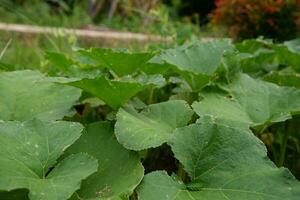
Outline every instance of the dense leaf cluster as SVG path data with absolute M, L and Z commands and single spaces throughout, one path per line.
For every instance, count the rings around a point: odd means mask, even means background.
M 275 200 L 279 199 L 296 200 L 300 198 L 300 184 L 288 169 L 278 167 L 268 158 L 265 144 L 254 134 L 260 135 L 280 124 L 292 121 L 300 111 L 300 91 L 299 87 L 300 57 L 300 40 L 289 41 L 283 44 L 274 44 L 270 41 L 256 40 L 248 40 L 238 44 L 232 44 L 230 40 L 223 39 L 209 42 L 196 42 L 175 48 L 146 53 L 134 53 L 123 50 L 101 49 L 78 50 L 73 58 L 53 52 L 46 52 L 49 63 L 49 72 L 47 76 L 37 71 L 1 71 L 0 79 L 0 199 L 64 200 L 103 199 L 177 200 L 181 199 L 214 200 Z M 289 134 L 297 141 L 300 135 L 282 131 L 282 136 Z

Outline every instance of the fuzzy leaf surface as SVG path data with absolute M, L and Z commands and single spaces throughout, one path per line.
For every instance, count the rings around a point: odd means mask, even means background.
M 167 142 L 176 128 L 184 126 L 188 124 L 191 119 L 193 112 L 185 101 L 178 100 L 174 100 L 155 104 L 149 105 L 145 110 L 140 113 L 133 109 L 126 109 L 120 108 L 120 109 L 117 115 L 117 121 L 115 127 L 115 133 L 118 140 L 123 146 L 129 149 L 134 150 L 140 150 L 159 146 L 165 142 Z
M 201 88 L 208 83 L 221 64 L 224 53 L 231 51 L 233 51 L 234 47 L 229 40 L 218 40 L 210 42 L 199 42 L 189 46 L 184 45 L 173 49 L 169 49 L 162 52 L 159 56 L 160 59 L 169 64 L 173 66 L 173 69 L 179 73 L 189 83 L 192 88 L 197 89 Z
M 96 171 L 98 166 L 97 161 L 88 155 L 83 153 L 70 155 L 63 160 L 57 163 L 57 159 L 62 155 L 64 150 L 80 137 L 82 129 L 81 124 L 69 122 L 44 122 L 37 120 L 22 122 L 0 122 L 0 186 L 0 190 L 29 189 L 29 199 L 34 200 L 42 199 L 49 200 L 59 200 L 68 199 L 76 190 L 80 188 L 81 181 Z
M 267 151 L 263 144 L 250 132 L 222 125 L 216 124 L 210 120 L 206 120 L 199 124 L 195 124 L 178 129 L 169 143 L 171 146 L 176 158 L 181 162 L 185 170 L 191 178 L 191 182 L 186 185 L 176 178 L 170 177 L 164 172 L 154 172 L 146 175 L 138 190 L 140 200 L 153 200 L 157 199 L 180 200 L 184 199 L 189 200 L 241 200 L 255 200 L 259 199 L 264 200 L 278 200 L 282 199 L 293 200 L 298 200 L 300 193 L 300 185 L 291 174 L 288 170 L 282 168 L 278 169 L 267 157 Z
M 277 122 L 284 121 L 290 118 L 292 114 L 298 113 L 300 110 L 300 90 L 295 88 L 287 87 L 280 87 L 274 84 L 254 79 L 245 74 L 240 74 L 230 85 L 224 87 L 229 92 L 217 92 L 214 90 L 207 91 L 202 94 L 203 98 L 202 100 L 193 104 L 193 108 L 198 115 L 202 117 L 205 116 L 211 116 L 218 120 L 225 121 L 229 123 L 238 123 L 250 126 L 258 126 L 271 124 Z
M 103 76 L 92 79 L 83 79 L 81 80 L 68 83 L 70 85 L 80 88 L 85 91 L 92 94 L 93 95 L 104 101 L 106 104 L 115 109 L 121 106 L 127 102 L 130 98 L 134 96 L 139 92 L 153 85 L 152 81 L 149 84 L 141 82 L 138 82 L 130 80 L 119 80 L 121 81 L 113 80 L 109 80 L 104 77 L 101 77 Z
M 72 87 L 55 83 L 54 78 L 48 78 L 36 71 L 24 70 L 25 71 L 4 72 L 0 73 L 0 119 L 5 120 L 17 120 L 22 121 L 37 118 L 44 120 L 55 120 L 60 119 L 66 115 L 70 114 L 70 109 L 75 103 L 77 101 L 81 94 L 80 90 Z
M 117 74 L 121 76 L 127 75 L 135 72 L 139 69 L 141 69 L 146 63 L 149 60 L 153 57 L 153 53 L 132 53 L 124 51 L 120 51 L 111 49 L 97 48 L 93 48 L 89 50 L 83 50 L 79 51 L 81 54 L 86 56 L 98 62 L 99 64 L 100 65 L 112 70 Z
M 144 170 L 137 154 L 124 148 L 123 146 L 118 143 L 114 135 L 112 126 L 106 122 L 99 122 L 88 125 L 87 130 L 66 152 L 66 155 L 81 152 L 85 152 L 97 159 L 99 163 L 98 171 L 85 180 L 83 182 L 81 188 L 74 197 L 73 199 L 116 199 L 130 195 L 138 184 L 139 184 L 144 174 Z

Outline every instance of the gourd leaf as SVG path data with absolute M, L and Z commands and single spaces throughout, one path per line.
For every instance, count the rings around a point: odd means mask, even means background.
M 154 55 L 155 54 L 149 53 L 134 53 L 123 51 L 111 49 L 99 48 L 92 48 L 89 50 L 80 50 L 79 53 L 92 59 L 98 62 L 98 64 L 109 69 L 110 69 L 117 74 L 117 75 L 122 76 L 134 73 L 135 72 L 147 63 L 147 61 L 151 59 Z
M 281 86 L 295 87 L 299 89 L 300 89 L 300 74 L 292 72 L 272 72 L 263 77 L 263 80 L 274 83 Z
M 15 189 L 17 190 L 7 191 L 0 191 L 0 199 L 7 200 L 29 200 L 28 195 L 28 190 L 24 189 Z
M 233 52 L 234 47 L 229 40 L 215 40 L 217 41 L 205 42 L 199 42 L 189 46 L 184 45 L 173 49 L 169 49 L 162 52 L 158 57 L 165 62 L 173 66 L 173 69 L 181 75 L 190 85 L 194 90 L 198 90 L 210 82 L 210 80 L 215 74 L 218 68 L 221 64 L 224 53 L 229 52 Z
M 151 173 L 145 176 L 138 190 L 139 200 L 154 200 L 158 199 L 177 200 L 185 199 L 196 200 L 255 200 L 259 199 L 264 200 L 277 200 L 281 199 L 292 200 L 298 200 L 300 193 L 300 185 L 287 169 L 278 169 L 267 157 L 267 152 L 264 146 L 251 132 L 217 124 L 209 119 L 199 124 L 195 124 L 178 129 L 169 142 L 176 158 L 181 162 L 192 181 L 186 185 L 177 178 L 168 176 L 165 172 L 160 171 Z
M 141 150 L 153 147 L 156 147 L 168 141 L 175 129 L 179 127 L 186 126 L 191 119 L 193 112 L 185 101 L 179 100 L 174 100 L 155 104 L 149 105 L 146 109 L 139 113 L 135 110 L 130 108 L 126 109 L 120 108 L 117 114 L 117 121 L 115 127 L 115 133 L 118 140 L 122 145 L 128 149 L 135 150 Z
M 55 120 L 60 119 L 66 115 L 71 114 L 70 109 L 75 103 L 81 94 L 80 90 L 72 87 L 55 83 L 55 78 L 48 78 L 36 71 L 24 70 L 25 71 L 4 72 L 0 73 L 0 119 L 5 120 L 17 120 L 22 121 L 37 118 L 44 120 Z
M 202 93 L 203 99 L 199 102 L 195 102 L 192 106 L 195 111 L 200 117 L 207 116 L 211 116 L 220 121 L 227 122 L 227 124 L 238 123 L 253 127 L 260 126 L 266 126 L 276 122 L 284 121 L 290 118 L 292 114 L 298 113 L 300 110 L 300 90 L 289 87 L 280 87 L 274 84 L 254 79 L 245 74 L 240 74 L 234 79 L 232 83 L 223 87 L 229 92 L 218 92 L 212 89 L 209 89 Z
M 115 109 L 121 106 L 125 103 L 132 97 L 141 91 L 149 87 L 153 87 L 157 85 L 160 86 L 164 80 L 160 75 L 159 78 L 155 77 L 149 78 L 143 78 L 139 81 L 135 81 L 131 78 L 132 79 L 116 80 L 110 80 L 102 76 L 97 78 L 89 79 L 84 79 L 77 81 L 67 83 L 67 84 L 80 88 L 104 101 L 106 104 Z
M 29 189 L 29 198 L 32 200 L 42 199 L 47 200 L 61 200 L 68 199 L 80 186 L 81 181 L 96 171 L 98 166 L 97 161 L 86 154 L 82 153 L 70 155 L 63 160 L 57 163 L 57 159 L 62 155 L 64 150 L 80 137 L 83 127 L 78 123 L 58 121 L 54 122 L 43 122 L 36 119 L 24 122 L 9 121 L 11 122 L 0 122 L 0 186 L 0 190 Z
M 100 164 L 97 172 L 90 176 L 90 177 L 83 181 L 81 188 L 74 197 L 73 199 L 115 199 L 124 196 L 129 196 L 140 182 L 144 174 L 144 170 L 137 154 L 122 147 L 115 138 L 112 126 L 107 122 L 99 122 L 88 125 L 87 132 L 80 137 L 66 152 L 67 155 L 72 153 L 85 152 L 97 159 Z
M 50 67 L 48 71 L 49 74 L 57 74 L 66 76 L 71 77 L 92 78 L 101 74 L 101 70 L 100 68 L 93 65 L 79 62 L 68 57 L 63 54 L 55 52 L 51 52 L 47 51 L 45 54 L 46 59 L 51 63 Z

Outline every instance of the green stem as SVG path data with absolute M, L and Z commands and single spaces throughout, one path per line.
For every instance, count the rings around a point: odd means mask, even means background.
M 286 127 L 284 132 L 283 139 L 280 146 L 280 155 L 279 159 L 278 166 L 281 167 L 284 165 L 286 152 L 289 136 L 292 129 L 291 124 L 292 123 L 286 122 Z
M 186 174 L 183 168 L 183 165 L 179 163 L 178 170 L 177 169 L 177 174 L 181 179 L 184 183 L 185 182 L 186 176 Z
M 151 88 L 148 101 L 148 104 L 152 104 L 153 100 L 154 89 L 152 88 Z
M 132 200 L 138 200 L 138 198 L 135 190 L 132 195 L 131 195 L 129 199 Z
M 118 75 L 114 72 L 115 71 L 109 70 L 109 72 L 113 77 L 113 78 L 118 80 L 119 79 Z

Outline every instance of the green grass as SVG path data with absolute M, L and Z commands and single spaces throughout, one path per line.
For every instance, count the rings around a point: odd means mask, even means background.
M 27 1 L 21 6 L 17 4 L 14 4 L 6 0 L 2 0 L 0 3 L 0 16 L 1 22 L 14 23 L 21 23 L 38 25 L 47 26 L 51 26 L 74 27 L 80 27 L 84 25 L 92 23 L 91 19 L 86 13 L 86 8 L 83 6 L 76 6 L 72 15 L 67 15 L 59 11 L 56 12 L 50 9 L 50 8 L 47 4 L 40 1 Z
M 187 21 L 183 22 L 176 20 L 171 20 L 167 8 L 162 6 L 148 14 L 133 11 L 131 16 L 129 16 L 125 19 L 116 13 L 110 20 L 103 16 L 95 25 L 102 25 L 116 30 L 125 31 L 140 32 L 174 37 L 175 44 L 158 44 L 131 42 L 126 43 L 118 41 L 104 41 L 101 39 L 95 39 L 91 40 L 79 38 L 73 36 L 51 35 L 32 35 L 0 31 L 0 53 L 3 49 L 3 55 L 0 59 L 0 63 L 7 63 L 13 66 L 13 70 L 26 68 L 43 70 L 43 66 L 45 65 L 44 54 L 45 51 L 53 51 L 62 52 L 66 54 L 71 54 L 74 47 L 83 47 L 87 48 L 92 46 L 105 47 L 112 47 L 125 48 L 142 51 L 150 49 L 157 49 L 157 47 L 168 47 L 178 43 L 182 43 L 187 40 L 185 39 L 201 35 L 198 27 Z M 75 6 L 73 14 L 69 15 L 51 10 L 46 3 L 37 0 L 25 1 L 22 5 L 14 4 L 9 0 L 0 0 L 0 16 L 1 22 L 26 24 L 44 26 L 80 28 L 85 25 L 93 23 L 91 19 L 87 14 L 86 2 L 82 2 L 80 6 Z M 142 18 L 146 15 L 152 19 L 146 27 Z M 11 41 L 7 48 L 5 48 L 9 41 Z

